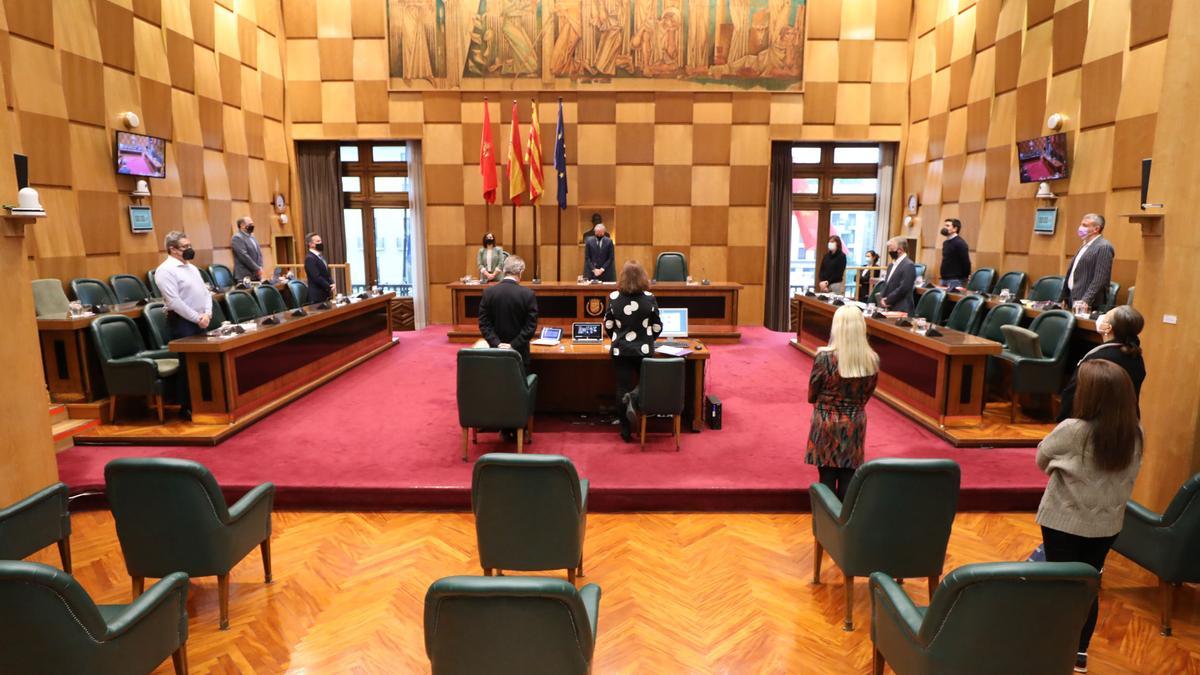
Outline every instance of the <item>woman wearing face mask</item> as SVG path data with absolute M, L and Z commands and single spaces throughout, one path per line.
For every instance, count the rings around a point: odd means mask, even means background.
M 1104 342 L 1090 351 L 1079 361 L 1079 365 L 1091 360 L 1105 360 L 1113 362 L 1125 370 L 1133 383 L 1135 398 L 1140 397 L 1140 389 L 1146 376 L 1145 366 L 1138 336 L 1144 325 L 1144 320 L 1141 314 L 1131 306 L 1123 305 L 1114 308 L 1096 320 L 1096 327 Z M 1077 384 L 1075 374 L 1061 393 L 1061 406 L 1058 422 L 1072 417 Z
M 845 281 L 846 256 L 840 236 L 833 235 L 828 238 L 828 250 L 822 259 L 818 276 L 818 288 L 823 292 L 832 292 L 840 295 L 845 293 Z
M 862 270 L 859 274 L 857 285 L 857 295 L 856 299 L 861 302 L 867 302 L 871 292 L 871 280 L 879 278 L 879 271 L 871 270 Z M 880 257 L 878 253 L 873 250 L 868 250 L 865 256 L 865 263 L 867 267 L 880 267 Z
M 482 245 L 477 254 L 477 264 L 480 274 L 480 280 L 484 282 L 494 282 L 503 278 L 503 264 L 508 255 L 502 248 L 496 246 L 494 234 L 489 232 L 484 235 Z

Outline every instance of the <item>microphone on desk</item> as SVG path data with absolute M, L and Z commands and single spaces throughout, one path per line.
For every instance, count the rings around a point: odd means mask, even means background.
M 318 308 L 323 310 L 327 310 L 332 309 L 332 305 L 327 301 L 325 301 L 316 306 L 318 307 Z
M 271 325 L 278 324 L 279 320 L 272 316 L 264 318 L 261 322 L 262 325 Z
M 886 315 L 879 311 L 875 311 L 870 318 L 879 320 L 886 319 Z
M 944 333 L 942 333 L 935 328 L 931 327 L 926 331 L 926 336 L 931 337 L 942 337 Z
M 306 312 L 301 308 L 297 308 L 291 312 L 291 316 L 296 317 L 300 317 L 307 316 L 307 312 Z
M 108 305 L 102 304 L 97 304 L 92 306 L 92 312 L 96 314 L 103 314 L 108 313 L 111 311 Z
M 907 318 L 902 317 L 896 320 L 895 325 L 899 327 L 910 327 L 914 324 Z
M 846 305 L 845 304 L 845 302 L 840 298 L 836 298 L 830 303 L 834 306 L 838 306 L 838 307 Z

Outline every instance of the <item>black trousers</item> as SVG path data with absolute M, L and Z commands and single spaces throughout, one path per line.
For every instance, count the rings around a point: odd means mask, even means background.
M 844 500 L 848 486 L 856 470 L 852 468 L 847 468 L 818 466 L 819 481 L 833 491 L 839 500 Z
M 1096 538 L 1083 537 L 1042 526 L 1042 530 L 1045 553 L 1047 562 L 1082 562 L 1090 565 L 1099 571 L 1102 571 L 1106 557 L 1118 535 Z M 1078 652 L 1086 653 L 1096 625 L 1098 616 L 1098 599 L 1093 601 L 1086 621 L 1082 629 L 1079 643 Z
M 625 414 L 625 407 L 622 401 L 625 394 L 633 392 L 636 397 L 636 386 L 640 371 L 641 359 L 613 357 L 613 363 L 615 371 L 616 389 L 617 418 L 623 431 L 631 432 L 631 426 Z
M 206 333 L 199 325 L 185 319 L 179 315 L 172 312 L 167 312 L 169 339 L 178 339 Z M 190 412 L 190 392 L 188 384 L 186 363 L 181 363 L 179 369 L 174 377 L 174 398 L 180 406 L 182 412 Z

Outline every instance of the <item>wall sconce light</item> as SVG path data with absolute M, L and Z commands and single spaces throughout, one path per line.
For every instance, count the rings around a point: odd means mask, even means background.
M 125 112 L 120 115 L 120 118 L 124 125 L 128 129 L 135 129 L 140 126 L 140 118 L 135 112 Z

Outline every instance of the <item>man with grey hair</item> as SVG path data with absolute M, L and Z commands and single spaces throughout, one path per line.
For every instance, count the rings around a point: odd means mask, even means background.
M 525 270 L 525 262 L 520 256 L 512 255 L 506 259 L 503 266 L 504 276 L 502 281 L 485 289 L 482 296 L 479 312 L 479 327 L 484 338 L 492 348 L 511 348 L 520 353 L 527 370 L 530 364 L 529 344 L 537 329 L 537 307 L 534 291 L 520 284 L 521 276 Z
M 243 216 L 236 221 L 237 232 L 232 236 L 231 247 L 234 257 L 234 276 L 239 282 L 246 278 L 254 280 L 262 280 L 263 257 L 260 246 L 253 236 L 255 225 L 251 216 Z
M 1089 311 L 1097 309 L 1104 305 L 1115 303 L 1115 298 L 1108 298 L 1109 285 L 1111 280 L 1112 263 L 1115 253 L 1112 244 L 1102 236 L 1106 221 L 1102 215 L 1090 212 L 1083 217 L 1077 231 L 1077 235 L 1083 242 L 1068 268 L 1060 296 L 1060 300 L 1072 306 L 1077 302 L 1083 302 Z
M 204 333 L 209 327 L 212 316 L 212 295 L 206 286 L 198 268 L 190 262 L 195 258 L 195 252 L 187 235 L 178 231 L 172 231 L 166 235 L 164 242 L 167 257 L 155 272 L 155 281 L 163 297 L 167 316 L 169 338 L 173 340 Z M 187 386 L 186 368 L 181 368 L 176 376 L 176 397 L 185 419 L 190 419 L 190 399 Z
M 593 236 L 585 239 L 585 278 L 594 280 L 607 281 L 616 281 L 616 275 L 614 263 L 615 257 L 615 250 L 611 237 L 607 236 L 606 226 L 599 220 L 599 214 L 594 214 Z
M 916 276 L 915 264 L 906 256 L 906 240 L 902 237 L 894 237 L 887 242 L 887 255 L 891 259 L 879 298 L 879 304 L 887 311 L 912 312 L 914 308 L 913 294 Z

